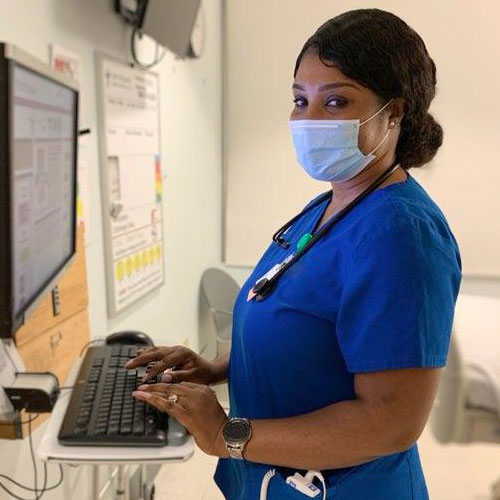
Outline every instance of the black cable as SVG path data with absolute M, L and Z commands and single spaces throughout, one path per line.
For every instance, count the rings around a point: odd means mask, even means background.
M 29 441 L 30 451 L 33 463 L 34 469 L 34 489 L 30 490 L 35 492 L 35 500 L 39 500 L 41 498 L 38 494 L 37 475 L 36 462 L 34 454 L 32 439 L 31 432 L 31 423 L 38 415 L 34 417 L 30 416 L 28 420 Z M 30 499 L 26 499 L 15 494 L 11 491 L 3 484 L 0 481 L 0 487 L 10 495 L 15 498 L 19 500 L 32 500 Z M 10 478 L 7 479 L 11 480 Z
M 1 488 L 8 493 L 7 494 L 19 500 L 33 500 L 31 499 L 27 499 L 23 497 L 21 497 L 15 494 L 11 491 L 3 484 L 0 481 L 0 488 Z
M 48 473 L 47 466 L 46 462 L 43 463 L 44 475 L 43 486 L 41 490 L 41 492 L 37 499 L 38 500 L 40 500 L 46 491 L 48 477 Z
M 83 356 L 82 355 L 89 346 L 99 342 L 103 342 L 103 339 L 95 339 L 86 343 L 82 348 L 79 354 L 79 357 Z
M 60 473 L 60 476 L 58 480 L 55 484 L 51 486 L 45 487 L 43 491 L 45 492 L 53 490 L 59 487 L 63 483 L 64 473 L 63 468 L 61 464 L 58 464 L 59 469 Z M 0 478 L 10 481 L 15 485 L 20 488 L 25 489 L 23 490 L 34 492 L 34 488 L 23 485 L 15 480 L 3 474 L 0 474 Z M 16 498 L 20 498 L 22 500 L 31 500 L 29 499 L 24 499 L 15 495 L 11 492 L 0 482 L 0 486 L 11 495 Z M 78 467 L 78 465 L 70 464 L 66 464 L 74 467 Z M 45 468 L 47 468 L 47 464 L 44 464 Z
M 28 424 L 29 422 L 29 420 L 24 420 L 26 421 L 14 422 L 0 422 L 0 425 L 17 425 L 17 424 L 21 425 Z M 30 420 L 32 421 L 36 420 L 40 415 L 41 414 L 37 414 Z
M 159 49 L 159 45 L 156 41 L 155 56 L 152 62 L 148 63 L 144 63 L 140 61 L 137 55 L 136 49 L 136 45 L 135 41 L 138 34 L 141 36 L 143 36 L 138 28 L 134 28 L 131 35 L 131 42 L 130 46 L 132 57 L 134 62 L 139 68 L 144 69 L 149 69 L 160 63 L 165 56 L 167 51 L 166 49 L 163 49 L 162 53 L 158 56 Z
M 0 474 L 0 478 L 10 481 L 18 487 L 28 491 L 34 491 L 34 488 L 23 485 L 15 480 L 3 474 Z M 63 470 L 62 465 L 58 464 L 59 469 L 60 473 L 60 476 L 58 480 L 54 485 L 46 487 L 44 491 L 50 491 L 55 489 L 60 486 L 62 482 L 64 473 Z M 65 464 L 73 467 L 77 467 L 80 465 L 70 464 Z M 48 465 L 44 463 L 45 467 Z
M 36 499 L 37 500 L 38 500 L 38 493 L 37 488 L 38 490 L 37 472 L 36 461 L 33 448 L 32 431 L 31 423 L 33 419 L 30 417 L 28 420 L 29 446 L 33 465 L 34 477 L 34 488 Z
M 38 473 L 36 463 L 36 458 L 34 453 L 31 423 L 41 415 L 37 413 L 34 417 L 30 415 L 27 421 L 13 422 L 0 422 L 0 425 L 19 425 L 28 424 L 28 435 L 31 458 L 32 458 L 34 477 L 34 488 L 23 485 L 12 478 L 3 474 L 0 474 L 0 478 L 10 481 L 16 486 L 27 491 L 34 492 L 35 494 L 35 500 L 40 500 L 46 491 L 50 491 L 59 487 L 63 480 L 64 476 L 63 468 L 59 464 L 60 477 L 57 483 L 53 486 L 47 487 L 48 475 L 47 463 L 43 463 L 44 471 L 44 475 L 43 486 L 41 490 L 38 489 Z M 14 493 L 1 482 L 0 483 L 0 487 L 9 495 L 19 500 L 31 500 L 17 495 Z M 3 347 L 6 354 L 16 373 L 18 373 L 18 370 L 4 343 L 2 342 Z M 66 386 L 58 389 L 72 389 L 74 386 Z M 96 341 L 90 341 L 84 348 Z
M 34 488 L 23 485 L 17 481 L 1 473 L 0 477 L 11 482 L 16 486 L 27 491 L 34 492 L 36 497 L 35 500 L 40 500 L 46 491 L 50 491 L 59 487 L 62 483 L 64 476 L 64 472 L 62 467 L 59 463 L 60 478 L 54 485 L 47 487 L 48 475 L 48 470 L 46 462 L 43 464 L 44 470 L 44 475 L 43 486 L 39 491 L 38 487 L 36 461 L 36 458 L 34 452 L 32 434 L 31 422 L 38 418 L 40 414 L 31 417 L 25 422 L 20 423 L 28 423 L 29 441 L 30 450 L 34 471 Z M 5 485 L 0 482 L 0 487 L 10 495 L 19 500 L 32 500 L 18 496 L 6 487 Z M 5 425 L 12 425 L 10 424 L 4 424 Z

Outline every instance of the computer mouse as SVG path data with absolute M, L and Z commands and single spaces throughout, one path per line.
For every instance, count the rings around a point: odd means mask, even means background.
M 116 332 L 111 334 L 106 337 L 106 344 L 138 344 L 148 346 L 153 346 L 154 344 L 153 340 L 146 334 L 142 332 L 138 331 L 122 331 L 120 332 Z

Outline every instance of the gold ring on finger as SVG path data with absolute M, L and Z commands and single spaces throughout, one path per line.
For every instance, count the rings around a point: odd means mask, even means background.
M 176 394 L 169 394 L 169 397 L 168 395 L 167 400 L 173 402 L 174 404 L 177 403 L 178 399 L 178 395 Z

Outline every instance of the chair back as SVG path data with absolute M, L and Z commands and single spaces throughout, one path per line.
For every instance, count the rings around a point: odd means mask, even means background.
M 200 354 L 210 359 L 230 351 L 232 324 L 232 312 L 235 301 L 240 289 L 238 283 L 226 272 L 217 268 L 210 268 L 205 270 L 201 278 L 199 298 L 199 342 Z

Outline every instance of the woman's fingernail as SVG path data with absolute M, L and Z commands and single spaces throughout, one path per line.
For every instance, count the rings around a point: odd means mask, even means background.
M 132 394 L 132 396 L 148 399 L 150 398 L 150 394 L 146 392 L 138 391 L 133 391 Z
M 125 363 L 125 367 L 127 367 L 131 365 L 132 364 L 132 360 L 130 360 Z
M 148 388 L 148 385 L 146 384 L 142 385 L 141 385 L 137 387 L 138 392 L 139 391 L 143 391 Z
M 171 374 L 165 373 L 164 375 L 163 373 L 162 380 L 164 382 L 171 382 L 173 378 Z

